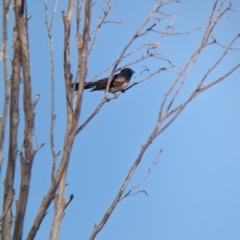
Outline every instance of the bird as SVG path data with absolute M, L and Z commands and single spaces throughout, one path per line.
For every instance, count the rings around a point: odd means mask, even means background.
M 108 91 L 111 93 L 114 93 L 120 91 L 124 92 L 124 89 L 129 85 L 131 77 L 135 73 L 132 69 L 128 68 L 123 68 L 120 73 L 114 75 L 109 87 Z M 85 89 L 90 89 L 91 87 L 91 91 L 103 90 L 104 91 L 106 90 L 108 83 L 108 81 L 109 77 L 94 81 L 96 82 L 85 82 L 84 90 Z M 73 89 L 75 87 L 74 91 L 78 90 L 79 84 L 80 83 L 73 83 L 72 85 Z

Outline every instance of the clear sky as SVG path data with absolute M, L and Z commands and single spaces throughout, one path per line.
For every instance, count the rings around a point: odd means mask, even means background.
M 118 205 L 104 228 L 95 239 L 102 240 L 110 239 L 119 240 L 161 240 L 240 240 L 240 234 L 240 101 L 240 69 L 227 79 L 203 93 L 188 105 L 172 125 L 163 132 L 147 151 L 128 188 L 138 184 L 145 176 L 162 147 L 163 152 L 157 164 L 146 181 L 140 186 L 139 190 L 145 190 L 149 195 L 139 194 L 125 199 Z M 76 138 L 71 156 L 67 179 L 66 198 L 72 193 L 75 197 L 67 208 L 61 227 L 59 239 L 88 239 L 93 229 L 95 222 L 99 223 L 103 215 L 114 199 L 130 168 L 154 126 L 156 122 L 159 107 L 165 93 L 174 79 L 175 73 L 164 72 L 159 75 L 141 84 L 137 85 L 122 95 L 118 99 L 105 104 L 99 113 Z M 52 161 L 49 144 L 50 114 L 50 72 L 49 43 L 45 26 L 44 5 L 43 1 L 28 1 L 28 12 L 34 15 L 29 22 L 29 32 L 33 99 L 37 93 L 41 95 L 36 110 L 35 132 L 38 144 L 46 142 L 45 146 L 39 151 L 34 160 L 31 189 L 24 228 L 23 240 L 27 234 L 41 202 L 49 187 Z M 152 0 L 124 0 L 116 4 L 109 16 L 108 20 L 128 20 L 129 24 L 104 24 L 99 35 L 96 45 L 88 61 L 89 72 L 86 78 L 90 79 L 107 67 L 116 59 L 134 32 L 150 12 L 154 4 Z M 203 29 L 192 33 L 165 38 L 161 43 L 159 51 L 181 67 L 199 46 L 214 1 L 183 0 L 181 4 L 169 5 L 165 10 L 175 13 L 174 32 L 186 32 L 199 26 Z M 63 143 L 66 118 L 63 72 L 63 27 L 61 11 L 67 9 L 66 1 L 59 1 L 53 30 L 54 40 L 56 99 L 55 150 L 63 148 Z M 176 104 L 182 101 L 219 56 L 221 48 L 213 45 L 205 51 L 190 76 Z M 216 38 L 226 45 L 240 30 L 240 13 L 230 12 L 214 32 Z M 91 92 L 85 90 L 80 122 L 86 119 L 103 97 L 103 92 Z M 240 56 L 239 51 L 231 51 L 223 63 L 207 80 L 208 83 L 239 62 Z M 48 239 L 55 207 L 52 204 L 36 236 L 37 240 Z M 97 1 L 93 9 L 92 30 L 98 21 L 101 14 L 100 6 L 105 4 L 101 1 Z M 147 75 L 141 74 L 142 68 L 140 64 L 130 66 L 135 72 L 133 80 L 141 79 Z M 160 66 L 165 67 L 167 63 L 148 60 L 146 64 L 152 72 Z M 77 50 L 72 46 L 71 52 L 72 73 L 76 71 Z M 19 142 L 23 137 L 23 115 L 20 111 L 20 121 Z M 144 40 L 154 41 L 156 35 L 150 34 Z M 75 45 L 75 30 L 72 26 L 72 44 Z M 240 7 L 240 1 L 232 0 L 233 6 Z M 16 175 L 16 192 L 18 184 L 19 174 Z M 2 96 L 3 84 L 1 80 L 0 92 Z M 234 46 L 239 48 L 240 43 L 239 39 Z M 131 57 L 120 66 L 135 58 Z M 3 166 L 3 173 L 6 166 L 6 160 Z M 11 39 L 11 28 L 8 35 Z M 1 61 L 1 77 L 3 69 Z M 5 177 L 1 175 L 1 183 Z M 1 97 L 1 110 L 3 98 Z M 11 12 L 10 19 L 14 16 Z

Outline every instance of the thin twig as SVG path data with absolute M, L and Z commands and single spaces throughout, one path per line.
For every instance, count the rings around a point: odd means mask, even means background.
M 56 115 L 54 112 L 55 99 L 54 92 L 55 87 L 54 82 L 55 75 L 54 74 L 55 67 L 54 64 L 54 49 L 52 33 L 52 29 L 54 22 L 54 21 L 56 14 L 58 0 L 55 0 L 54 2 L 54 6 L 51 21 L 49 25 L 48 14 L 47 0 L 44 1 L 45 9 L 45 23 L 47 30 L 49 40 L 50 44 L 50 52 L 51 72 L 51 115 L 50 134 L 50 140 L 51 150 L 53 162 L 51 174 L 51 178 L 53 182 L 54 181 L 54 177 L 56 165 L 57 157 L 60 155 L 55 153 L 54 134 L 54 125 L 56 117 Z
M 125 195 L 121 197 L 119 201 L 123 200 L 124 198 L 128 197 L 141 193 L 145 193 L 146 196 L 148 196 L 147 192 L 145 190 L 141 190 L 136 192 L 132 192 L 135 190 L 143 184 L 147 179 L 150 175 L 150 174 L 156 165 L 158 162 L 159 164 L 159 158 L 162 152 L 162 149 L 161 149 L 158 154 L 156 158 L 152 164 L 149 168 L 147 173 L 144 177 L 137 185 L 133 186 L 132 187 Z

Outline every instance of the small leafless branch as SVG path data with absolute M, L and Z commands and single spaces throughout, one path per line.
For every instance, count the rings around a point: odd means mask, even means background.
M 225 79 L 231 74 L 237 70 L 239 67 L 240 69 L 240 63 L 237 64 L 237 65 L 230 70 L 228 72 L 217 79 L 213 81 L 205 86 L 200 88 L 199 91 L 200 92 L 204 91 L 216 84 Z
M 199 89 L 201 87 L 203 83 L 211 72 L 220 64 L 229 51 L 229 50 L 235 41 L 240 37 L 240 33 L 238 33 L 232 40 L 229 45 L 225 48 L 225 50 L 218 60 L 212 65 L 203 77 L 200 82 L 198 86 Z
M 98 105 L 91 115 L 87 118 L 81 126 L 80 125 L 76 131 L 76 135 L 81 131 L 82 131 L 83 128 L 86 127 L 86 126 L 96 115 L 104 104 L 108 101 L 107 99 L 103 99 Z
M 124 198 L 129 197 L 142 193 L 144 193 L 147 198 L 148 194 L 145 190 L 139 190 L 135 192 L 132 192 L 132 190 L 129 190 L 119 201 L 123 200 Z
M 222 9 L 224 4 L 225 2 L 225 0 L 220 2 L 218 9 L 216 10 L 217 5 L 219 1 L 220 0 L 216 0 L 214 5 L 208 21 L 208 24 L 203 38 L 202 41 L 201 46 L 206 45 L 207 42 L 212 33 L 214 28 L 224 14 L 230 9 L 232 5 L 230 1 L 228 7 L 223 10 Z M 214 17 L 215 14 L 215 19 Z M 222 10 L 222 12 L 220 11 Z
M 102 22 L 105 24 L 109 23 L 116 24 L 127 24 L 131 21 L 124 20 L 126 21 L 122 20 L 110 20 Z
M 45 6 L 45 23 L 47 30 L 48 36 L 50 43 L 50 51 L 51 71 L 51 115 L 50 134 L 50 140 L 51 150 L 53 162 L 51 174 L 52 181 L 54 181 L 54 177 L 57 159 L 61 151 L 58 151 L 58 153 L 55 152 L 54 135 L 54 125 L 56 117 L 55 110 L 54 112 L 55 99 L 54 92 L 55 88 L 54 79 L 54 69 L 55 71 L 54 62 L 54 50 L 52 33 L 52 29 L 54 21 L 56 14 L 56 12 L 58 0 L 55 0 L 54 2 L 54 6 L 51 21 L 49 25 L 48 14 L 47 0 L 45 0 L 44 4 Z
M 41 95 L 37 94 L 32 104 L 32 108 L 34 109 L 35 108 L 38 101 L 40 97 L 40 96 Z
M 203 83 L 211 72 L 219 65 L 229 51 L 229 50 L 235 41 L 239 38 L 240 34 L 237 34 L 232 40 L 228 46 L 226 48 L 223 53 L 215 63 L 208 69 L 203 77 L 200 81 L 197 87 L 197 89 L 200 89 Z M 167 110 L 169 110 L 172 105 L 172 104 L 176 98 L 176 97 L 180 91 L 180 90 L 184 83 L 185 79 L 184 79 L 181 84 L 179 88 L 177 90 L 168 107 Z
M 168 112 L 170 106 L 164 114 L 162 118 L 161 118 L 159 113 L 159 117 L 158 121 L 159 125 L 164 122 L 164 120 L 173 115 L 173 116 L 159 131 L 157 135 L 161 134 L 177 117 L 190 101 L 191 101 L 202 92 L 208 89 L 214 85 L 225 79 L 240 67 L 240 63 L 237 64 L 231 69 L 220 77 L 214 80 L 205 86 L 201 87 L 204 81 L 211 71 L 216 68 L 216 67 L 222 60 L 226 55 L 231 46 L 236 40 L 240 35 L 238 34 L 237 36 L 233 38 L 233 39 L 220 57 L 213 65 L 213 66 L 208 69 L 200 81 L 196 88 L 189 97 L 189 98 L 172 110 Z M 161 111 L 162 110 L 160 107 L 160 113 Z
M 239 63 L 229 71 L 217 79 L 213 81 L 204 87 L 200 88 L 193 92 L 191 96 L 185 101 L 174 109 L 164 115 L 163 119 L 161 119 L 161 123 L 170 116 L 172 116 L 172 117 L 158 132 L 157 136 L 161 134 L 178 116 L 187 105 L 190 102 L 201 93 L 216 84 L 225 79 L 231 74 L 239 68 L 240 68 L 240 63 Z M 160 121 L 159 122 L 160 124 Z
M 124 89 L 124 91 L 126 91 L 133 87 L 134 86 L 147 80 L 151 78 L 155 75 L 161 72 L 162 71 L 166 71 L 170 68 L 162 67 L 164 68 L 159 68 L 155 71 L 154 72 L 150 72 L 145 78 L 138 80 L 140 81 L 135 82 L 134 81 L 131 85 Z
M 34 150 L 34 154 L 35 154 L 47 143 L 45 142 L 43 143 L 42 143 L 37 147 L 38 148 Z
M 220 16 L 224 16 L 223 15 L 230 7 L 230 5 L 225 9 L 221 12 L 221 8 L 223 7 L 223 2 L 225 1 L 222 1 L 216 13 L 215 12 L 215 11 L 218 1 L 216 1 L 213 8 L 208 21 L 208 25 L 204 33 L 204 35 L 201 43 L 199 47 L 189 59 L 185 65 L 176 78 L 169 90 L 165 95 L 161 105 L 161 109 L 159 113 L 161 117 L 162 116 L 163 110 L 166 102 L 170 94 L 173 90 L 181 78 L 181 82 L 167 108 L 169 110 L 180 91 L 185 83 L 199 56 L 202 50 L 207 46 L 208 46 L 209 39 L 214 29 L 214 28 L 220 19 Z M 216 14 L 215 20 L 213 22 L 212 19 L 215 13 Z
M 150 145 L 155 138 L 156 137 L 157 129 L 155 128 L 148 138 L 145 143 L 142 147 L 138 156 L 134 162 L 130 170 L 127 175 L 127 176 L 118 193 L 113 202 L 104 215 L 102 219 L 99 224 L 95 226 L 91 235 L 89 239 L 92 240 L 95 238 L 98 233 L 99 233 L 106 223 L 108 219 L 119 202 L 121 198 L 123 193 L 128 185 L 132 177 L 142 158 L 149 145 Z
M 214 43 L 215 43 L 224 49 L 225 49 L 228 47 L 224 45 L 212 35 L 211 37 L 212 37 Z M 230 47 L 229 50 L 236 51 L 240 50 L 240 47 Z
M 145 193 L 146 196 L 148 196 L 147 192 L 143 190 L 140 190 L 136 192 L 132 192 L 135 190 L 145 182 L 150 175 L 150 174 L 155 166 L 156 166 L 157 163 L 159 163 L 159 160 L 158 160 L 162 152 L 162 148 L 159 153 L 158 154 L 158 155 L 148 170 L 147 174 L 144 177 L 137 185 L 133 186 L 132 187 L 125 195 L 121 197 L 119 201 L 123 200 L 124 198 L 128 197 L 141 193 Z
M 99 19 L 99 22 L 95 28 L 94 33 L 94 36 L 91 44 L 89 48 L 89 54 L 90 54 L 92 50 L 96 40 L 101 27 L 110 11 L 111 11 L 112 5 L 111 6 L 110 1 L 105 1 L 106 5 L 105 8 L 102 8 L 103 12 L 103 17 L 102 15 Z M 93 33 L 91 34 L 92 36 L 93 34 Z
M 239 63 L 231 69 L 220 77 L 214 80 L 210 83 L 205 86 L 200 88 L 196 88 L 193 92 L 189 97 L 189 98 L 175 108 L 169 112 L 166 112 L 163 117 L 163 118 L 158 119 L 159 127 L 160 125 L 160 124 L 164 122 L 164 120 L 172 116 L 168 122 L 164 124 L 164 126 L 159 129 L 157 135 L 157 136 L 161 134 L 178 116 L 187 105 L 190 102 L 201 93 L 216 84 L 225 79 L 239 68 L 240 68 L 240 63 Z
M 191 33 L 202 29 L 201 27 L 197 27 L 199 28 L 192 29 L 188 31 L 184 32 L 171 32 L 173 31 L 169 32 L 160 31 L 153 29 L 150 30 L 153 32 L 157 32 L 155 33 L 163 34 L 171 36 L 180 35 L 186 35 L 191 34 Z
M 49 35 L 50 32 L 50 34 L 49 38 L 52 39 L 51 31 L 53 26 L 54 21 L 56 14 L 58 2 L 58 0 L 55 0 L 54 3 L 54 7 L 51 20 L 50 24 L 49 25 L 48 14 L 48 0 L 46 0 L 44 1 L 45 13 L 45 22 L 47 29 Z M 54 47 L 50 44 L 50 47 L 52 47 L 51 49 Z
M 69 204 L 70 204 L 74 197 L 74 196 L 75 195 L 71 194 L 68 199 L 67 198 L 64 202 L 64 208 L 66 209 Z

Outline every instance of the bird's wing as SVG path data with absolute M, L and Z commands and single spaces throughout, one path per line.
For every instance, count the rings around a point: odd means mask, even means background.
M 98 80 L 94 82 L 90 82 L 86 84 L 84 88 L 86 89 L 91 88 L 93 89 L 91 91 L 101 90 L 105 90 L 107 86 L 109 77 L 108 77 L 106 78 L 105 78 Z M 122 84 L 122 81 L 121 84 L 118 80 L 115 84 L 116 79 L 118 75 L 119 74 L 117 74 L 113 76 L 113 79 L 110 84 L 110 87 L 112 87 L 114 83 L 114 86 L 117 86 Z
M 110 86 L 113 87 L 121 86 L 125 83 L 127 79 L 123 76 L 119 74 L 117 75 L 115 75 L 113 81 L 112 81 Z
M 105 79 L 101 79 L 99 80 L 94 82 L 90 82 L 86 84 L 84 88 L 86 89 L 91 88 L 92 88 L 92 91 L 97 90 L 104 90 L 106 88 L 108 80 L 108 78 L 103 78 Z

